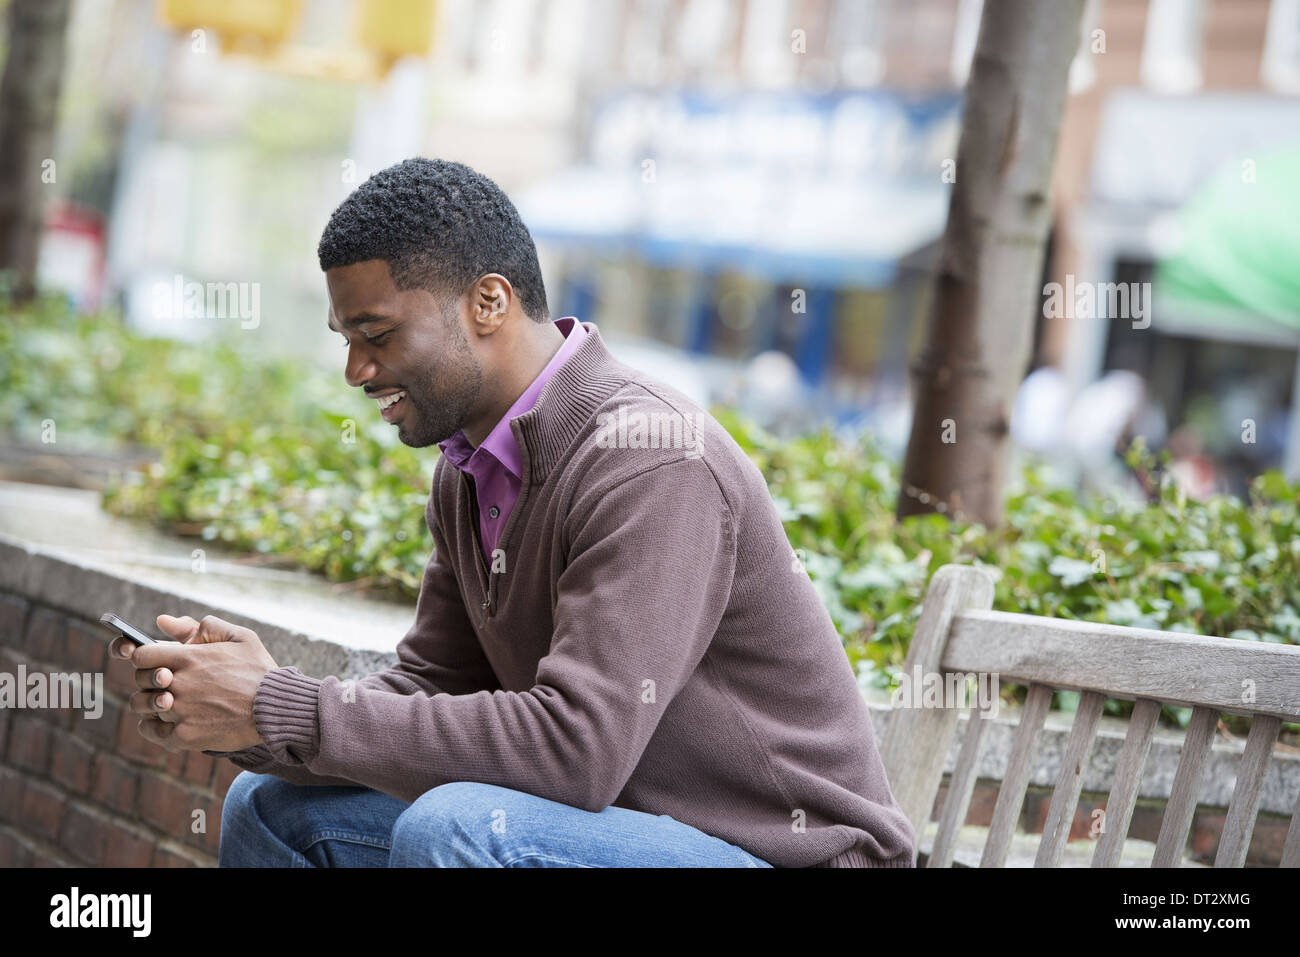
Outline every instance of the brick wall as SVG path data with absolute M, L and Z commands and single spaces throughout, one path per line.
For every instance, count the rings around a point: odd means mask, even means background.
M 77 709 L 0 709 L 0 867 L 33 866 L 185 867 L 216 865 L 223 795 L 240 770 L 230 763 L 196 752 L 170 753 L 147 742 L 137 731 L 138 716 L 129 711 L 128 698 L 135 690 L 129 663 L 107 660 L 108 638 L 99 624 L 7 592 L 0 592 L 0 673 L 17 674 L 20 664 L 28 672 L 103 673 L 103 712 L 93 720 Z

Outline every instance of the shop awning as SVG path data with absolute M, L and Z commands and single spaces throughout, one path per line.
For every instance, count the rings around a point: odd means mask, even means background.
M 515 203 L 534 238 L 557 246 L 639 258 L 655 265 L 707 271 L 736 270 L 777 283 L 866 288 L 889 286 L 904 259 L 942 235 L 952 188 L 943 175 L 945 158 L 955 155 L 960 99 L 950 94 L 916 96 L 877 89 L 817 96 L 792 93 L 614 93 L 592 113 L 586 160 L 515 194 Z
M 1216 318 L 1218 322 L 1262 329 L 1270 327 L 1283 334 L 1300 334 L 1300 142 L 1293 147 L 1275 150 L 1264 155 L 1235 159 L 1191 196 L 1178 213 L 1178 239 L 1172 255 L 1157 264 L 1153 285 L 1162 310 Z

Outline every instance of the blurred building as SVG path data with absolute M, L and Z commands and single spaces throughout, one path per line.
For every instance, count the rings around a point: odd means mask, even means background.
M 772 349 L 790 356 L 808 389 L 797 398 L 837 418 L 859 416 L 900 444 L 906 430 L 907 361 L 919 345 L 927 303 L 928 268 L 947 212 L 945 162 L 955 156 L 960 100 L 983 9 L 980 0 L 805 2 L 798 0 L 629 0 L 602 5 L 600 17 L 572 33 L 584 37 L 571 161 L 520 193 L 519 203 L 547 252 L 559 312 L 590 315 L 608 329 L 657 339 L 688 352 L 745 360 Z M 1110 370 L 1135 371 L 1145 383 L 1143 403 L 1119 437 L 1139 431 L 1159 447 L 1172 435 L 1188 438 L 1223 468 L 1221 487 L 1242 490 L 1243 476 L 1285 462 L 1300 475 L 1300 419 L 1288 411 L 1300 395 L 1294 384 L 1300 304 L 1279 274 L 1288 258 L 1275 243 L 1272 261 L 1237 270 L 1233 287 L 1187 280 L 1206 263 L 1242 260 L 1242 243 L 1200 244 L 1199 259 L 1178 263 L 1201 234 L 1225 232 L 1187 218 L 1217 175 L 1259 173 L 1257 202 L 1238 203 L 1237 234 L 1297 236 L 1277 155 L 1300 137 L 1300 2 L 1285 0 L 1088 0 L 1072 68 L 1053 191 L 1056 218 L 1042 281 L 1091 287 L 1104 296 L 1111 283 L 1152 283 L 1153 295 L 1122 314 L 1037 315 L 1033 367 L 1061 366 L 1069 405 Z M 554 16 L 564 4 L 516 1 L 495 7 Z
M 103 287 L 139 325 L 197 337 L 220 325 L 159 312 L 156 290 L 177 280 L 258 284 L 265 342 L 301 351 L 304 341 L 336 364 L 314 246 L 330 210 L 369 173 L 415 153 L 461 160 L 494 178 L 516 201 L 538 242 L 553 313 L 596 321 L 613 341 L 646 344 L 638 356 L 702 397 L 754 402 L 768 417 L 868 424 L 901 449 L 909 410 L 907 363 L 920 344 L 928 301 L 928 272 L 944 225 L 960 126 L 961 97 L 982 16 L 982 0 L 445 0 L 274 0 L 299 12 L 275 42 L 236 43 L 162 21 L 157 4 L 118 0 L 76 3 L 61 151 L 77 160 L 59 186 L 82 218 L 98 210 L 108 225 Z M 1061 366 L 1065 406 L 1110 370 L 1134 371 L 1145 382 L 1146 422 L 1162 418 L 1168 435 L 1189 424 L 1210 454 L 1244 472 L 1300 454 L 1300 416 L 1287 414 L 1296 397 L 1297 304 L 1249 239 L 1285 261 L 1289 223 L 1276 183 L 1300 131 L 1300 0 L 1087 0 L 1059 145 L 1053 195 L 1056 216 L 1043 283 L 1153 282 L 1150 325 L 1137 329 L 1129 317 L 1036 316 L 1034 366 Z M 402 36 L 390 29 L 382 69 L 369 75 L 356 59 L 374 39 L 366 17 L 428 9 Z M 1241 180 L 1245 161 L 1257 176 L 1254 202 L 1206 192 L 1224 168 Z M 1245 264 L 1210 282 L 1205 262 Z M 1253 443 L 1224 423 L 1254 420 Z
M 1089 4 L 1087 31 L 1101 30 L 1107 52 L 1090 57 L 1087 82 L 1069 101 L 1058 152 L 1054 194 L 1059 213 L 1052 276 L 1057 282 L 1138 284 L 1151 292 L 1147 315 L 1041 320 L 1038 360 L 1061 366 L 1074 396 L 1111 370 L 1135 371 L 1145 380 L 1149 408 L 1160 415 L 1174 455 L 1203 472 L 1208 459 L 1215 475 L 1196 487 L 1243 492 L 1247 477 L 1266 467 L 1285 466 L 1292 477 L 1300 476 L 1300 390 L 1296 384 L 1300 323 L 1300 282 L 1292 265 L 1300 251 L 1300 197 L 1295 182 L 1300 160 L 1300 4 L 1294 0 L 1103 0 Z

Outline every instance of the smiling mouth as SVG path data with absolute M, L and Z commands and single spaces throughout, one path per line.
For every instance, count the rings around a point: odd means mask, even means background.
M 391 395 L 383 396 L 376 399 L 380 409 L 382 418 L 389 422 L 393 422 L 403 414 L 407 404 L 406 391 L 401 391 Z

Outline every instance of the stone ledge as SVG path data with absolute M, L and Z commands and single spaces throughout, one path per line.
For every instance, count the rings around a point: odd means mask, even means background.
M 153 623 L 157 614 L 174 609 L 198 618 L 211 614 L 255 630 L 277 662 L 292 663 L 311 675 L 357 678 L 396 664 L 396 653 L 352 646 L 338 639 L 268 621 L 231 602 L 215 601 L 198 591 L 149 583 L 76 555 L 0 535 L 0 591 L 14 592 L 24 598 L 94 622 L 109 610 L 156 637 L 162 637 Z M 392 632 L 391 642 L 394 649 L 405 628 Z M 410 620 L 414 619 L 414 605 L 410 608 Z
M 269 556 L 251 556 L 217 540 L 182 537 L 102 511 L 99 492 L 0 480 L 0 540 L 61 558 L 215 607 L 234 610 L 247 618 L 332 641 L 346 647 L 390 654 L 414 621 L 415 599 L 394 599 L 357 594 L 348 583 L 333 583 L 307 570 L 264 567 Z M 156 613 L 194 614 L 173 604 L 150 609 L 134 624 L 151 630 Z M 432 546 L 422 516 L 406 533 Z M 202 572 L 194 571 L 195 550 L 201 550 Z M 103 611 L 122 611 L 100 607 L 87 617 L 96 620 Z

